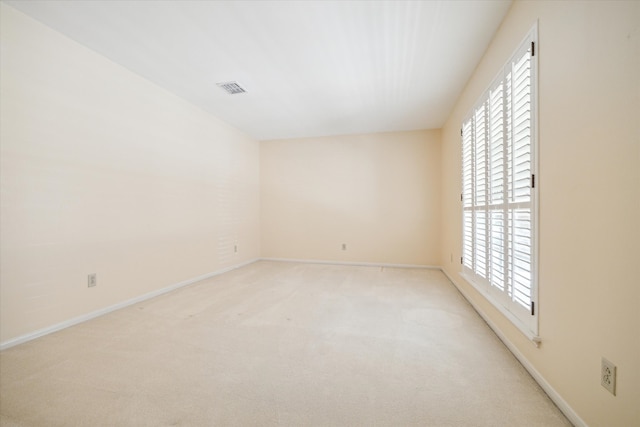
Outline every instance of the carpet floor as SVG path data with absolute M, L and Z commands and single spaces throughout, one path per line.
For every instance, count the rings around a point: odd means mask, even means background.
M 444 426 L 568 426 L 572 425 L 442 273 L 436 270 L 326 265 L 261 261 L 0 352 L 0 425 L 5 426 Z

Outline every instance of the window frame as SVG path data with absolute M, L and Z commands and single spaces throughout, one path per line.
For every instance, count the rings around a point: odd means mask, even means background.
M 539 245 L 538 226 L 539 179 L 538 156 L 539 145 L 538 136 L 538 59 L 539 55 L 537 21 L 502 67 L 497 75 L 462 120 L 461 135 L 461 170 L 462 174 L 461 191 L 461 275 L 524 334 L 534 342 L 539 343 L 539 316 L 538 249 Z M 489 230 L 489 213 L 499 212 L 500 209 L 492 210 L 491 206 L 504 206 L 504 212 L 509 212 L 509 205 L 517 204 L 503 199 L 502 203 L 492 205 L 488 198 L 492 188 L 489 182 L 491 171 L 478 175 L 476 168 L 476 152 L 478 145 L 485 144 L 484 166 L 485 170 L 492 167 L 492 161 L 489 157 L 488 148 L 491 144 L 489 116 L 491 112 L 485 109 L 492 105 L 492 94 L 502 85 L 501 97 L 507 97 L 506 81 L 509 71 L 513 71 L 513 64 L 521 60 L 530 50 L 530 92 L 530 132 L 529 137 L 531 182 L 529 207 L 530 211 L 530 311 L 515 301 L 504 277 L 503 290 L 498 285 L 490 283 L 488 279 L 478 274 L 476 267 L 477 254 L 476 239 L 478 235 L 476 225 L 477 211 L 484 209 L 484 222 L 485 246 L 491 246 L 493 237 Z M 503 149 L 507 151 L 507 144 L 513 145 L 513 123 L 506 120 L 508 114 L 504 111 L 502 121 L 502 139 L 505 143 Z M 484 142 L 479 144 L 475 132 L 476 128 L 472 121 L 474 117 L 478 120 L 478 112 L 484 109 Z M 473 264 L 470 268 L 464 256 L 469 254 L 469 246 L 465 247 L 466 228 L 465 220 L 471 219 L 471 245 Z M 475 184 L 480 175 L 484 175 L 485 186 L 484 191 L 484 205 L 478 205 L 476 201 L 478 194 Z M 465 126 L 471 126 L 470 135 L 471 152 L 465 150 Z M 505 248 L 502 254 L 502 261 L 505 265 L 504 272 L 508 271 L 509 255 Z M 503 164 L 504 172 L 502 186 L 508 186 L 507 166 Z M 474 199 L 469 205 L 464 199 L 464 194 L 470 192 Z M 502 216 L 503 230 L 510 227 L 510 221 Z M 505 233 L 504 242 L 515 240 L 514 233 L 508 238 Z M 509 189 L 504 189 L 504 195 L 508 195 Z M 466 181 L 464 171 L 469 172 Z M 509 95 L 509 102 L 513 102 L 513 98 Z M 492 253 L 487 248 L 485 254 Z M 512 103 L 510 112 L 515 109 Z M 466 159 L 466 154 L 472 157 Z M 505 243 L 504 248 L 510 247 Z

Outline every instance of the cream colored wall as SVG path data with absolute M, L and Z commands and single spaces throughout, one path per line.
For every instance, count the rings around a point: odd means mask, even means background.
M 136 75 L 55 32 L 2 3 L 1 8 L 1 190 L 1 229 L 0 342 L 4 343 L 43 328 L 98 310 L 167 286 L 259 257 L 259 143 Z M 87 288 L 87 274 L 97 273 L 97 288 Z M 237 243 L 239 250 L 236 255 L 232 246 Z
M 440 131 L 405 132 L 269 141 L 261 142 L 262 253 L 264 257 L 403 264 L 439 265 L 440 143 Z M 341 250 L 343 242 L 348 246 L 346 251 Z
M 640 244 L 640 79 L 640 2 L 570 2 L 516 1 L 460 98 L 443 131 L 442 163 L 443 171 L 443 234 L 442 257 L 445 269 L 570 406 L 590 426 L 640 426 Z M 539 331 L 543 343 L 537 349 L 459 277 L 459 263 L 448 261 L 451 253 L 454 260 L 460 259 L 460 121 L 537 19 L 539 22 L 539 105 L 540 192 Z M 618 390 L 615 398 L 600 385 L 600 362 L 602 355 L 618 365 Z

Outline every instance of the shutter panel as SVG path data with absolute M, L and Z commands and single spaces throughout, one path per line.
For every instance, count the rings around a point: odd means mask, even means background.
M 513 96 L 512 100 L 513 136 L 513 184 L 512 201 L 517 202 L 528 202 L 532 199 L 530 198 L 531 158 L 531 111 L 530 78 L 530 58 L 528 52 L 518 61 L 513 64 Z
M 489 248 L 490 284 L 504 291 L 505 287 L 506 264 L 505 259 L 505 221 L 506 207 L 504 203 L 506 198 L 505 169 L 506 150 L 504 144 L 504 135 L 505 131 L 504 120 L 504 103 L 503 84 L 501 80 L 493 90 L 489 90 L 489 154 L 488 158 L 489 190 L 490 199 L 488 203 L 490 207 L 489 214 L 489 226 L 490 244 Z
M 512 87 L 511 115 L 512 119 L 511 127 L 512 138 L 511 161 L 512 167 L 510 201 L 513 205 L 513 211 L 510 224 L 511 228 L 509 245 L 510 249 L 511 274 L 510 293 L 511 299 L 529 310 L 531 304 L 532 270 L 532 238 L 531 215 L 532 211 L 531 194 L 532 158 L 531 133 L 532 112 L 531 97 L 531 54 L 530 48 L 511 63 Z
M 512 214 L 512 222 L 513 226 L 511 240 L 512 238 L 512 296 L 513 300 L 527 308 L 530 308 L 531 298 L 531 214 L 530 207 L 523 209 L 515 209 Z
M 472 120 L 470 119 L 463 124 L 462 131 L 462 168 L 463 174 L 462 178 L 463 188 L 462 192 L 463 208 L 463 263 L 465 267 L 471 270 L 473 269 L 473 211 L 470 210 L 473 204 L 473 156 L 472 133 Z
M 488 278 L 487 271 L 487 237 L 488 232 L 486 204 L 487 202 L 487 156 L 488 152 L 487 139 L 487 106 L 485 102 L 476 110 L 474 120 L 475 151 L 474 155 L 475 163 L 474 167 L 475 173 L 475 182 L 474 189 L 475 195 L 474 200 L 476 208 L 474 211 L 475 241 L 474 255 L 475 263 L 474 265 L 476 274 L 483 278 Z

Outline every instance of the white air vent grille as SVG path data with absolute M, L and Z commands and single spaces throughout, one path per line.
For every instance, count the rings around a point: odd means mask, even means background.
M 233 95 L 234 94 L 244 93 L 247 91 L 236 82 L 230 81 L 232 82 L 221 82 L 216 84 L 228 93 Z

